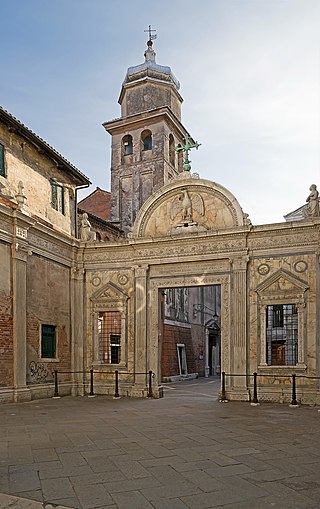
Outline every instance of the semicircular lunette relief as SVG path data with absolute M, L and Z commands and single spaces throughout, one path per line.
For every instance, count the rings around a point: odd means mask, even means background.
M 244 225 L 244 217 L 242 209 L 232 194 L 220 186 L 208 181 L 190 179 L 186 181 L 174 182 L 161 189 L 151 198 L 147 201 L 136 221 L 133 230 L 133 236 L 155 237 L 204 232 L 210 230 L 218 230 L 238 227 Z

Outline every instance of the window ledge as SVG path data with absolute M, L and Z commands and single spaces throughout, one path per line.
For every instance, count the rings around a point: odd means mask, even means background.
M 307 370 L 307 366 L 306 364 L 288 365 L 269 365 L 261 364 L 258 366 L 258 370 L 265 371 L 269 371 L 273 373 L 273 372 L 281 370 L 282 371 L 299 372 L 303 372 Z
M 56 363 L 60 362 L 60 359 L 58 358 L 39 358 L 40 362 L 51 363 Z
M 105 363 L 96 361 L 97 362 L 92 363 L 92 367 L 97 369 L 101 368 L 105 369 L 109 369 L 111 371 L 115 370 L 119 368 L 123 368 L 122 369 L 127 367 L 126 363 L 122 362 L 118 364 Z

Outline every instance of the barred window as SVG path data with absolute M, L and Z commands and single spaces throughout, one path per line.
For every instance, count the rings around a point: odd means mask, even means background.
M 296 365 L 298 360 L 298 316 L 297 309 L 295 304 L 283 304 L 279 305 L 267 305 L 266 312 L 266 332 L 267 348 L 266 353 L 267 357 L 266 361 L 268 365 Z
M 56 325 L 41 324 L 41 358 L 45 358 L 47 359 L 56 357 Z
M 98 338 L 99 360 L 101 362 L 112 364 L 119 364 L 121 361 L 121 315 L 119 311 L 107 311 L 105 312 L 100 312 L 98 318 Z

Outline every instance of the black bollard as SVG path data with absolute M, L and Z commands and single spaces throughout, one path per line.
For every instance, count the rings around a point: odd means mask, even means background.
M 222 402 L 226 402 L 227 401 L 226 394 L 226 374 L 223 370 L 221 380 L 221 397 L 220 401 Z
M 253 374 L 254 385 L 253 390 L 253 399 L 252 403 L 254 404 L 258 404 L 257 389 L 257 374 L 255 371 Z
M 94 391 L 93 372 L 94 373 L 93 369 L 90 369 L 90 390 L 89 397 L 93 397 L 95 396 Z
M 147 396 L 148 398 L 152 398 L 153 397 L 152 386 L 152 377 L 153 373 L 150 369 L 148 379 L 148 389 Z
M 115 372 L 115 389 L 114 398 L 120 398 L 119 391 L 119 373 L 117 369 Z
M 58 388 L 58 371 L 56 370 L 54 370 L 54 393 L 53 398 L 57 398 L 56 399 L 60 398 Z
M 291 406 L 298 406 L 298 403 L 296 397 L 296 375 L 294 374 L 292 374 L 292 397 Z

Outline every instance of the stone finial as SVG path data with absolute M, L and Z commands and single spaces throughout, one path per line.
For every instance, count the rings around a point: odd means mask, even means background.
M 25 204 L 27 199 L 24 193 L 24 185 L 22 181 L 19 181 L 18 186 L 18 192 L 15 196 L 15 198 L 18 204 L 18 208 L 19 210 L 23 210 Z
M 309 189 L 310 193 L 306 200 L 308 204 L 305 210 L 305 217 L 320 217 L 319 197 L 319 193 L 315 184 L 312 184 Z
M 147 44 L 147 50 L 144 52 L 145 62 L 150 62 L 155 63 L 155 58 L 156 54 L 154 50 L 153 51 L 152 43 L 153 45 L 152 41 L 149 40 Z
M 80 240 L 87 242 L 94 241 L 96 240 L 96 233 L 91 231 L 91 225 L 88 219 L 88 215 L 87 213 L 83 213 L 82 218 L 80 222 L 80 226 L 79 230 L 80 236 Z

